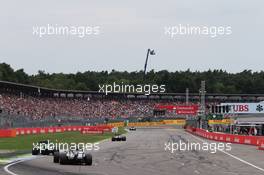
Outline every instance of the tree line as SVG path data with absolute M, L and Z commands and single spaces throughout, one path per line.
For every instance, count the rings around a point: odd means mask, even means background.
M 185 92 L 185 88 L 189 88 L 190 92 L 197 92 L 199 91 L 202 79 L 206 81 L 206 91 L 209 93 L 249 93 L 253 94 L 260 93 L 264 93 L 264 71 L 256 72 L 252 72 L 251 70 L 247 70 L 237 73 L 229 73 L 223 70 L 193 71 L 188 70 L 184 71 L 180 71 L 170 72 L 166 70 L 156 71 L 152 70 L 146 73 L 145 79 L 143 71 L 138 71 L 130 72 L 124 71 L 122 72 L 114 70 L 110 71 L 102 71 L 98 72 L 94 71 L 78 72 L 75 74 L 71 73 L 67 74 L 63 73 L 47 73 L 41 70 L 35 75 L 26 74 L 23 69 L 14 70 L 9 64 L 4 63 L 0 63 L 0 80 L 39 86 L 56 89 L 77 90 L 85 90 L 98 91 L 99 84 L 113 84 L 113 82 L 132 85 L 142 84 L 149 84 L 166 85 L 166 92 L 176 93 L 177 92 Z

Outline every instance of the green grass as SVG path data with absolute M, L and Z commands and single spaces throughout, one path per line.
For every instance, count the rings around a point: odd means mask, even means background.
M 50 134 L 52 133 L 46 134 L 32 135 L 28 135 L 18 136 L 14 138 L 0 138 L 0 150 L 12 150 L 16 151 L 21 150 L 31 150 L 33 146 L 32 147 L 32 143 L 36 143 L 42 140 L 50 140 L 51 142 L 58 143 L 92 143 L 100 141 L 109 138 L 113 137 L 113 133 L 96 134 L 94 135 L 81 134 L 80 132 L 65 132 L 63 133 L 58 133 Z M 123 128 L 119 128 L 119 134 L 123 134 L 127 132 Z

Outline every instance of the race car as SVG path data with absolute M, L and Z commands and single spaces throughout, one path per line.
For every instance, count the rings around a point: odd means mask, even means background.
M 118 135 L 116 135 L 112 137 L 112 141 L 126 141 L 126 136 Z
M 130 127 L 129 130 L 132 131 L 136 131 L 136 128 L 134 127 Z
M 81 149 L 82 150 L 73 150 L 57 151 L 54 153 L 53 160 L 54 163 L 60 163 L 61 165 L 74 164 L 83 164 L 91 166 L 92 164 L 92 155 L 88 153 Z
M 41 141 L 39 142 L 38 142 L 37 146 L 32 149 L 32 155 L 39 155 L 39 154 L 43 155 L 47 155 L 54 154 L 55 150 L 56 151 L 53 147 L 52 149 L 48 147 L 50 146 L 48 145 L 52 144 L 48 141 Z

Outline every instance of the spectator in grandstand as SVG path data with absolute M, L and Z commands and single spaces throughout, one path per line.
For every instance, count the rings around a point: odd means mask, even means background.
M 83 98 L 82 99 L 72 98 L 55 98 L 27 96 L 26 95 L 2 94 L 0 97 L 0 105 L 2 109 L 12 115 L 26 116 L 29 120 L 41 120 L 47 117 L 54 117 L 61 116 L 89 118 L 113 118 L 120 117 L 124 118 L 135 117 L 146 117 L 153 116 L 153 110 L 157 104 L 168 105 L 180 105 L 185 104 L 180 102 L 163 101 L 147 100 L 119 100 Z M 175 110 L 168 111 L 163 115 L 158 117 L 178 117 Z

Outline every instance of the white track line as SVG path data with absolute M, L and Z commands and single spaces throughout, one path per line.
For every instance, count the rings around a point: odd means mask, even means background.
M 5 172 L 11 175 L 17 175 L 19 174 L 14 174 L 16 173 L 10 171 L 9 168 L 10 167 L 17 164 L 28 160 L 32 160 L 34 158 L 30 158 L 28 159 L 24 159 L 12 162 L 13 163 L 10 163 L 3 168 Z M 109 138 L 102 140 L 98 142 L 94 142 L 96 143 L 99 143 L 100 144 L 105 142 L 110 141 L 110 138 Z
M 218 150 L 225 154 L 241 162 L 257 169 L 263 172 L 264 172 L 264 169 L 255 165 L 244 160 L 240 158 L 225 151 L 221 150 Z M 194 136 L 194 135 L 187 132 L 187 133 L 193 137 L 197 140 L 204 142 L 204 140 L 196 136 Z
M 24 161 L 27 161 L 25 160 L 19 160 L 21 161 L 16 161 L 5 166 L 4 169 L 5 172 L 11 175 L 18 175 L 14 173 L 9 170 L 8 168 L 16 164 L 20 163 Z
M 25 161 L 36 159 L 38 157 L 31 157 L 29 158 L 24 158 L 19 160 L 13 161 L 13 162 L 8 164 L 3 168 L 5 172 L 11 175 L 17 175 L 19 174 L 14 174 L 16 173 L 10 171 L 9 168 L 12 166 Z M 39 157 L 41 157 L 40 155 Z

